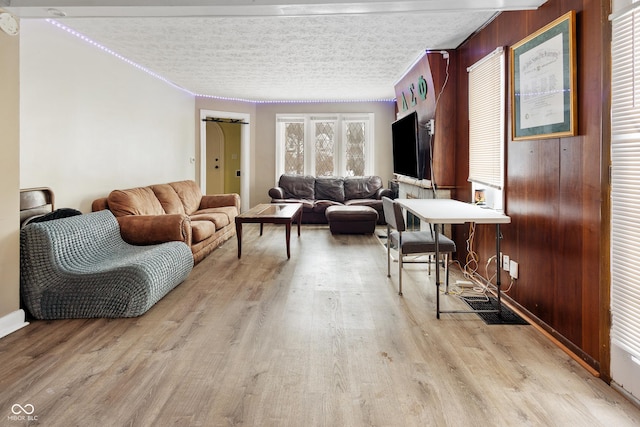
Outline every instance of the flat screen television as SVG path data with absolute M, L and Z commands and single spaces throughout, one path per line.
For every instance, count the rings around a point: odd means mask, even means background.
M 425 175 L 427 162 L 426 137 L 420 129 L 417 113 L 415 111 L 392 123 L 393 168 L 395 173 L 409 177 L 420 179 L 429 178 Z

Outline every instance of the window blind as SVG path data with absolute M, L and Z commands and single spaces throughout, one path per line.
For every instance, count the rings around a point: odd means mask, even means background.
M 478 183 L 499 189 L 503 189 L 504 162 L 503 158 L 504 136 L 504 111 L 505 83 L 504 50 L 500 47 L 473 65 L 468 68 L 469 96 L 469 180 Z
M 616 346 L 627 352 L 633 357 L 640 359 L 640 253 L 638 249 L 640 245 L 640 103 L 639 93 L 640 61 L 636 51 L 640 46 L 640 11 L 636 8 L 613 18 L 612 49 L 611 151 L 611 307 L 612 321 L 611 332 L 612 352 Z

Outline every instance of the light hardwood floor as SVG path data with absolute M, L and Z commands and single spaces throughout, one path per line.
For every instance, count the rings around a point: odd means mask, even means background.
M 487 326 L 474 314 L 443 315 L 440 320 L 435 319 L 435 290 L 424 265 L 406 265 L 403 298 L 397 295 L 397 264 L 392 265 L 392 280 L 386 278 L 386 253 L 374 236 L 332 236 L 325 226 L 303 226 L 301 238 L 292 233 L 291 259 L 287 261 L 283 228 L 266 224 L 263 237 L 258 237 L 258 226 L 245 225 L 242 260 L 237 259 L 235 239 L 228 241 L 194 269 L 189 278 L 144 315 L 135 319 L 38 321 L 0 340 L 0 426 L 26 425 L 10 418 L 13 404 L 32 405 L 37 424 L 45 426 L 419 426 L 640 426 L 640 410 L 565 354 L 531 326 Z M 443 296 L 444 306 L 461 305 L 453 296 Z

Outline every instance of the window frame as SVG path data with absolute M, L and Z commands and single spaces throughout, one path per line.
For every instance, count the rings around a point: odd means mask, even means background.
M 374 133 L 375 117 L 374 113 L 277 113 L 276 118 L 276 136 L 275 140 L 276 148 L 275 176 L 277 181 L 281 175 L 285 173 L 285 123 L 304 122 L 304 149 L 303 174 L 316 176 L 316 146 L 315 123 L 334 121 L 334 176 L 347 176 L 347 127 L 348 123 L 360 122 L 364 123 L 365 130 L 364 155 L 364 175 L 373 175 L 374 157 L 374 146 L 375 138 Z

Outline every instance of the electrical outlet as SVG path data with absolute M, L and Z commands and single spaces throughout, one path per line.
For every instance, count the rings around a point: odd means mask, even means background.
M 510 276 L 515 279 L 518 279 L 518 269 L 519 267 L 517 262 L 512 260 L 510 262 L 510 267 L 509 272 L 510 270 Z
M 510 271 L 510 259 L 508 255 L 503 255 L 502 260 L 502 266 L 504 271 Z

